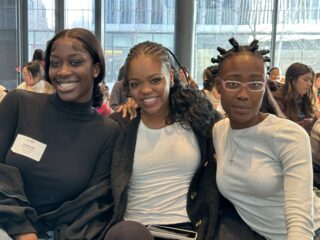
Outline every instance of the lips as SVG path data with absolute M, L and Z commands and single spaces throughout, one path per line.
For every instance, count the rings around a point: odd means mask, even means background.
M 236 113 L 241 114 L 245 114 L 249 112 L 250 110 L 250 108 L 246 106 L 238 105 L 234 106 L 232 106 L 233 109 Z
M 61 91 L 70 91 L 74 89 L 78 83 L 80 81 L 56 81 L 57 85 L 57 88 Z
M 149 98 L 145 98 L 141 100 L 142 105 L 146 107 L 146 108 L 150 108 L 156 105 L 158 101 L 158 97 L 147 97 Z

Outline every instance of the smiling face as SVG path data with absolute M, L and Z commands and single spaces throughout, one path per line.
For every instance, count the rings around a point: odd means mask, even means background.
M 298 95 L 302 96 L 306 94 L 310 90 L 313 83 L 313 76 L 311 72 L 304 74 L 299 76 L 294 84 L 295 90 L 296 91 Z
M 92 96 L 94 78 L 98 76 L 100 69 L 98 64 L 94 64 L 91 56 L 79 40 L 71 38 L 59 38 L 54 42 L 50 56 L 49 77 L 52 83 L 56 89 L 57 93 L 62 100 L 68 102 L 87 102 L 91 100 Z
M 261 106 L 264 93 L 264 91 L 250 92 L 247 86 L 242 86 L 238 91 L 231 91 L 224 88 L 221 81 L 237 81 L 242 83 L 246 83 L 258 81 L 265 82 L 266 77 L 265 68 L 263 60 L 252 54 L 248 53 L 240 53 L 230 57 L 223 61 L 219 71 L 219 80 L 216 87 L 221 95 L 221 103 L 230 120 L 231 127 L 234 129 L 238 129 L 247 128 L 256 125 L 259 121 L 259 110 Z
M 149 117 L 157 117 L 161 121 L 165 120 L 169 112 L 169 100 L 170 84 L 173 80 L 173 72 L 169 70 L 167 66 L 149 56 L 145 55 L 140 55 L 132 59 L 128 67 L 129 92 L 132 97 L 141 108 L 142 117 L 148 118 Z

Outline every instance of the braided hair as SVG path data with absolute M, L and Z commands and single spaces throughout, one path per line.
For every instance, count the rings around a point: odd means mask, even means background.
M 178 70 L 179 68 L 174 64 L 174 60 L 177 60 L 170 50 L 158 43 L 147 41 L 138 44 L 131 48 L 124 65 L 125 69 L 124 87 L 128 95 L 130 91 L 129 86 L 128 72 L 131 61 L 141 55 L 147 56 L 162 63 L 169 70 L 174 70 L 174 79 L 173 84 L 170 88 L 169 97 L 169 108 L 170 110 L 166 120 L 166 124 L 172 124 L 175 122 L 179 122 L 184 128 L 188 128 L 189 124 L 194 128 L 206 135 L 210 134 L 213 123 L 220 119 L 220 115 L 212 109 L 212 105 L 206 98 L 204 93 L 189 86 L 183 87 L 179 78 Z M 177 62 L 180 67 L 181 65 Z
M 223 61 L 231 56 L 233 56 L 239 53 L 244 52 L 251 53 L 260 58 L 265 62 L 270 62 L 270 58 L 267 56 L 263 56 L 269 53 L 269 50 L 264 49 L 262 50 L 258 50 L 259 48 L 258 42 L 260 42 L 256 39 L 255 39 L 249 44 L 251 45 L 239 45 L 235 38 L 231 38 L 230 37 L 229 42 L 232 46 L 232 48 L 228 50 L 222 49 L 224 48 L 218 47 L 217 49 L 219 52 L 221 54 L 216 57 L 218 58 L 212 58 L 211 61 L 213 63 L 218 63 L 220 68 Z
M 259 44 L 258 46 L 259 40 L 255 39 L 248 45 L 240 45 L 235 38 L 229 38 L 229 42 L 232 46 L 232 48 L 228 50 L 218 47 L 217 49 L 220 54 L 215 58 L 211 58 L 211 63 L 218 63 L 218 72 L 220 72 L 222 66 L 224 61 L 232 56 L 239 54 L 252 54 L 263 61 L 263 63 L 270 62 L 270 58 L 264 55 L 269 54 L 269 50 L 265 49 L 259 50 Z M 266 90 L 263 97 L 263 103 L 269 106 L 261 106 L 260 110 L 264 109 L 268 109 L 269 112 L 283 118 L 285 117 L 278 104 L 274 98 L 270 90 L 266 84 L 265 86 Z

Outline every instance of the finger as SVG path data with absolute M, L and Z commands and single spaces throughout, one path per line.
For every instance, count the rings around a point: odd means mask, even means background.
M 121 112 L 123 107 L 121 104 L 119 107 L 118 105 L 118 109 L 117 107 L 116 112 Z
M 122 111 L 122 118 L 125 118 L 127 115 L 127 109 L 125 106 Z

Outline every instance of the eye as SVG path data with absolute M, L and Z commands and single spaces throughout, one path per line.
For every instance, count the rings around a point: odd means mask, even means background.
M 261 90 L 264 86 L 264 82 L 258 81 L 254 81 L 256 82 L 252 82 L 248 83 L 248 85 L 249 89 L 254 90 Z
M 161 80 L 161 78 L 153 78 L 151 81 L 152 84 L 158 84 Z
M 130 88 L 133 89 L 137 87 L 138 87 L 138 82 L 130 82 L 129 85 Z
M 80 65 L 83 61 L 78 59 L 74 59 L 70 61 L 70 63 L 72 66 L 76 66 Z
M 241 84 L 240 82 L 234 81 L 225 81 L 225 84 L 226 88 L 231 89 L 236 89 L 240 88 Z
M 55 68 L 59 67 L 60 63 L 61 62 L 55 59 L 50 59 L 50 67 Z

